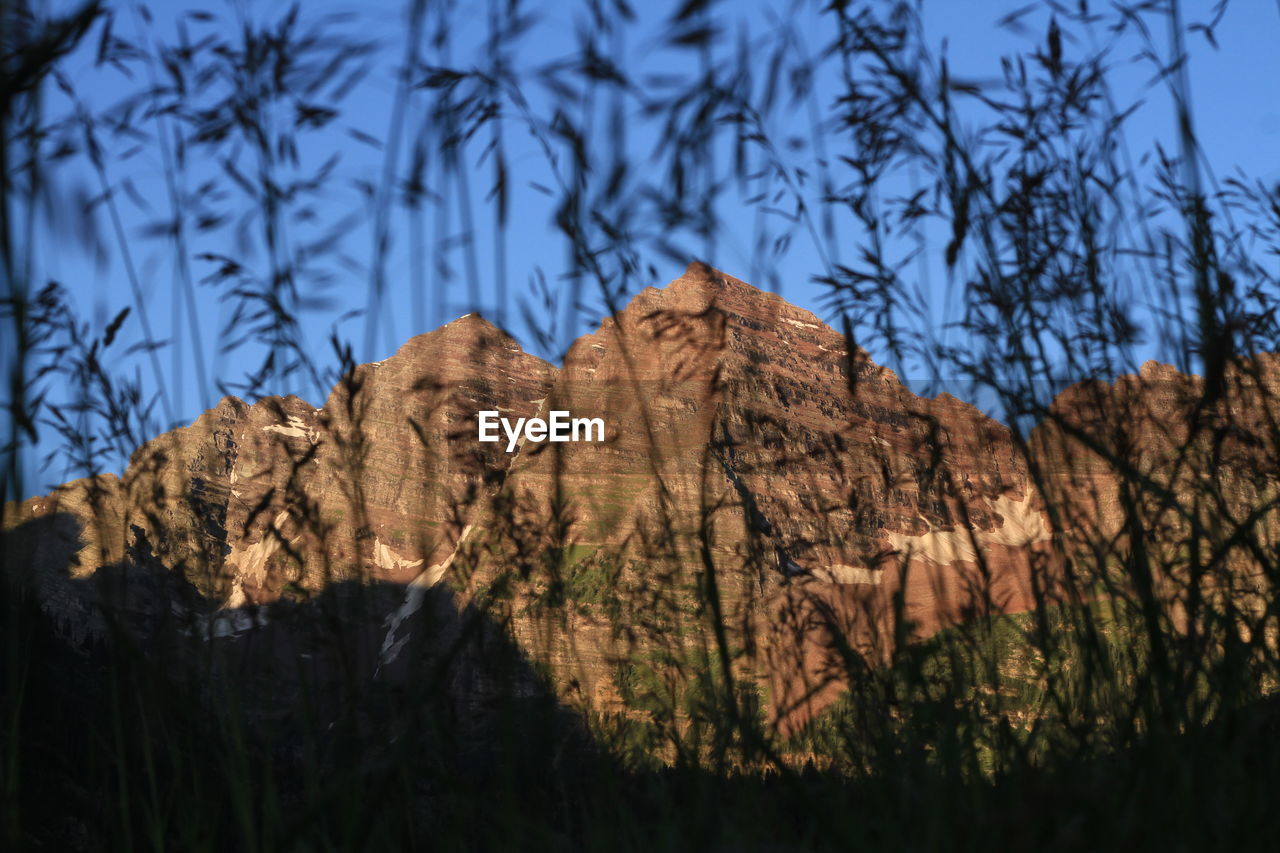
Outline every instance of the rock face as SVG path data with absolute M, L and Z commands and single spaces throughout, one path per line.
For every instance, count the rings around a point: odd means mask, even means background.
M 774 717 L 793 722 L 804 719 L 841 690 L 843 664 L 831 635 L 838 632 L 862 653 L 883 653 L 891 643 L 899 615 L 904 638 L 922 637 L 972 612 L 1030 609 L 1031 548 L 1049 535 L 1025 470 L 1005 428 L 955 398 L 922 399 L 808 312 L 707 267 L 694 265 L 665 289 L 646 289 L 621 313 L 572 346 L 544 406 L 604 418 L 610 429 L 606 445 L 556 444 L 521 453 L 503 485 L 519 519 L 514 532 L 537 531 L 540 538 L 521 543 L 523 553 L 566 553 L 566 560 L 541 573 L 530 566 L 523 599 L 510 613 L 521 642 L 570 672 L 591 705 L 614 708 L 626 703 L 610 661 L 632 667 L 689 654 L 675 639 L 685 635 L 696 648 L 706 619 L 723 622 L 734 666 L 744 680 L 766 675 Z M 595 571 L 608 591 L 564 618 L 558 613 L 542 623 L 529 615 L 540 597 Z M 904 607 L 895 615 L 893 601 L 901 590 Z
M 1182 633 L 1194 624 L 1199 635 L 1214 638 L 1223 626 L 1205 626 L 1206 608 L 1233 624 L 1246 643 L 1261 628 L 1270 644 L 1280 636 L 1269 614 L 1276 592 L 1275 556 L 1280 532 L 1280 430 L 1280 355 L 1260 354 L 1233 362 L 1217 388 L 1207 388 L 1202 377 L 1184 374 L 1172 366 L 1148 361 L 1137 375 L 1119 376 L 1114 383 L 1084 382 L 1060 393 L 1030 439 L 1030 459 L 1040 471 L 1049 505 L 1054 506 L 1063 555 L 1101 585 L 1127 585 L 1132 595 Z
M 531 662 L 551 675 L 565 702 L 588 711 L 630 713 L 697 687 L 688 671 L 707 671 L 767 694 L 768 715 L 789 732 L 843 690 L 849 653 L 874 662 L 896 647 L 977 615 L 1030 610 L 1057 576 L 1072 540 L 1066 533 L 1087 524 L 1112 537 L 1126 523 L 1119 480 L 1097 436 L 1106 424 L 1138 424 L 1141 465 L 1165 465 L 1186 436 L 1155 433 L 1196 396 L 1193 380 L 1159 374 L 1068 390 L 1024 453 L 1005 427 L 949 395 L 920 398 L 810 313 L 705 266 L 695 264 L 663 289 L 649 288 L 570 349 L 560 370 L 521 351 L 511 338 L 474 314 L 409 341 L 390 359 L 351 370 L 319 410 L 294 397 L 264 399 L 251 406 L 230 397 L 192 423 L 139 447 L 123 477 L 78 481 L 6 512 L 10 562 L 28 571 L 44 606 L 78 637 L 100 630 L 107 603 L 74 583 L 110 568 L 151 566 L 177 583 L 122 602 L 141 621 L 158 608 L 220 635 L 252 635 L 284 603 L 310 600 L 337 583 L 375 584 L 395 591 L 366 617 L 374 628 L 366 665 L 383 674 L 420 644 L 429 589 L 450 589 L 454 608 L 473 610 L 508 631 Z M 497 411 L 513 422 L 558 410 L 606 422 L 605 442 L 522 443 L 516 452 L 477 440 L 479 411 Z M 1225 465 L 1260 470 L 1249 443 L 1235 433 L 1201 448 Z M 1251 487 L 1232 485 L 1240 513 L 1274 489 L 1265 476 Z M 1247 389 L 1221 403 L 1221 433 L 1247 408 Z M 1049 505 L 1073 507 L 1051 529 Z
M 123 477 L 106 476 L 69 483 L 48 496 L 27 501 L 5 516 L 8 526 L 59 514 L 69 543 L 23 542 L 20 561 L 38 568 L 39 583 L 56 584 L 61 576 L 84 577 L 103 567 L 135 562 L 142 553 L 182 577 L 206 600 L 225 611 L 316 594 L 329 584 L 350 580 L 407 583 L 448 558 L 477 507 L 477 494 L 510 463 L 510 456 L 475 442 L 475 411 L 495 408 L 530 415 L 549 386 L 554 368 L 522 352 L 512 339 L 476 315 L 468 315 L 431 333 L 413 338 L 386 361 L 355 367 L 319 410 L 295 397 L 263 399 L 250 406 L 230 396 L 188 426 L 150 440 L 135 452 Z M 70 571 L 62 562 L 72 552 Z

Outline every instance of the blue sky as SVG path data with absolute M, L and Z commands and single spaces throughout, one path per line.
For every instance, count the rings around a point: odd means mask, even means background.
M 310 378 L 301 373 L 268 386 L 275 393 L 295 393 L 319 405 L 338 362 L 326 341 L 332 332 L 352 343 L 356 361 L 383 359 L 402 341 L 474 309 L 502 322 L 528 350 L 555 362 L 572 337 L 592 330 L 606 310 L 602 296 L 585 288 L 579 308 L 534 309 L 539 329 L 524 320 L 511 294 L 531 295 L 530 278 L 544 275 L 550 292 L 563 294 L 566 247 L 554 227 L 552 201 L 536 185 L 555 186 L 556 176 L 539 141 L 511 114 L 502 123 L 512 179 L 505 263 L 508 299 L 500 301 L 492 199 L 487 198 L 494 167 L 477 142 L 466 149 L 466 201 L 475 220 L 473 256 L 458 241 L 463 190 L 449 186 L 450 227 L 438 229 L 429 215 L 420 223 L 426 244 L 444 237 L 451 277 L 414 278 L 408 214 L 393 207 L 389 216 L 385 303 L 370 337 L 361 310 L 367 309 L 377 205 L 359 190 L 363 183 L 377 199 L 386 151 L 367 140 L 389 138 L 397 87 L 394 75 L 408 28 L 400 3 L 307 3 L 303 19 L 349 10 L 334 31 L 376 43 L 371 72 L 340 104 L 341 117 L 300 142 L 300 160 L 312 168 L 337 154 L 334 177 L 323 194 L 307 202 L 311 218 L 290 224 L 290 238 L 299 242 L 323 236 L 336 251 L 325 260 L 328 283 L 307 282 L 300 330 L 322 375 Z M 166 396 L 156 412 L 159 427 L 188 422 L 220 396 L 215 379 L 232 387 L 261 360 L 264 349 L 252 342 L 228 353 L 220 347 L 233 304 L 218 287 L 201 283 L 218 265 L 208 261 L 190 260 L 191 289 L 183 288 L 171 243 L 145 236 L 145 227 L 165 217 L 167 198 L 162 152 L 152 143 L 131 148 L 127 134 L 113 143 L 106 163 L 128 249 L 127 256 L 102 205 L 95 223 L 103 238 L 97 250 L 72 237 L 71 215 L 46 219 L 35 242 L 38 277 L 64 283 L 82 317 L 101 330 L 125 306 L 134 305 L 116 353 L 139 339 L 143 309 L 156 337 L 174 341 L 153 360 L 138 352 L 116 365 L 151 391 L 163 384 Z M 1188 36 L 1190 84 L 1201 145 L 1218 178 L 1235 169 L 1272 184 L 1280 179 L 1280 101 L 1273 81 L 1280 80 L 1280 8 L 1260 1 L 1231 3 L 1215 30 L 1216 48 L 1196 32 Z M 731 187 L 723 196 L 711 258 L 706 243 L 690 234 L 668 234 L 675 247 L 748 281 L 780 291 L 787 299 L 827 319 L 825 289 L 812 280 L 823 272 L 823 256 L 801 227 L 795 227 L 786 252 L 764 263 L 751 249 L 758 216 Z M 1043 41 L 1049 12 L 1040 8 L 1024 17 L 1025 35 L 994 24 L 1024 2 L 926 2 L 922 6 L 927 41 L 948 57 L 953 76 L 983 81 L 999 77 L 999 57 L 1026 50 Z M 1159 139 L 1173 139 L 1172 101 L 1163 83 L 1151 81 L 1153 66 L 1139 56 L 1144 46 L 1131 32 L 1111 46 L 1114 94 L 1118 103 L 1144 102 L 1127 124 L 1126 143 L 1136 157 Z M 157 3 L 150 28 L 134 6 L 117 6 L 113 27 L 124 38 L 171 38 L 182 19 L 194 39 L 244 18 L 265 21 L 280 17 L 284 5 L 209 3 Z M 794 29 L 798 43 L 816 52 L 830 36 L 816 3 L 744 2 L 715 6 L 714 16 L 729 36 L 712 56 L 731 50 L 738 32 L 766 35 L 783 22 Z M 637 6 L 640 18 L 613 47 L 623 52 L 613 59 L 630 70 L 687 76 L 698 73 L 698 56 L 666 47 L 656 36 L 675 3 Z M 542 14 L 512 59 L 519 68 L 535 69 L 576 50 L 574 35 L 588 21 L 584 3 L 533 4 Z M 97 29 L 64 67 L 86 107 L 102 111 L 145 82 L 94 63 Z M 485 2 L 460 7 L 450 34 L 451 63 L 460 70 L 484 66 Z M 955 307 L 941 258 L 944 240 L 931 240 L 920 269 L 930 322 L 943 329 Z M 623 102 L 629 126 L 626 158 L 640 174 L 653 167 L 647 157 L 662 140 L 656 123 L 644 121 L 638 102 Z M 246 254 L 247 266 L 266 268 L 261 244 L 237 245 L 230 226 L 194 240 L 189 253 Z M 683 261 L 649 250 L 641 258 L 655 272 L 629 279 L 625 291 L 663 284 L 681 273 Z M 75 160 L 58 168 L 58 188 L 69 192 L 82 185 L 93 195 L 95 176 Z M 186 189 L 221 171 L 192 150 Z M 31 480 L 33 493 L 74 473 L 57 463 Z M 872 354 L 910 380 L 928 380 L 918 365 L 903 364 L 872 348 Z M 411 99 L 397 170 L 408 162 L 415 117 Z M 809 115 L 801 109 L 779 113 L 778 134 L 785 138 L 787 121 L 805 128 Z M 1211 14 L 1210 3 L 1184 3 L 1189 23 Z M 551 102 L 535 85 L 527 94 L 535 114 Z M 46 109 L 51 116 L 69 107 L 64 98 L 51 90 Z M 233 192 L 220 203 L 225 211 L 249 212 Z M 126 262 L 132 262 L 143 301 L 136 305 Z M 218 16 L 214 21 L 192 20 L 186 13 L 207 8 Z M 820 102 L 836 81 L 822 78 L 815 83 Z M 1067 44 L 1068 57 L 1092 46 Z M 1140 355 L 1161 357 L 1153 342 Z M 1157 45 L 1165 46 L 1166 33 L 1153 32 Z M 432 292 L 414 293 L 425 279 Z M 1099 31 L 1095 48 L 1111 38 Z

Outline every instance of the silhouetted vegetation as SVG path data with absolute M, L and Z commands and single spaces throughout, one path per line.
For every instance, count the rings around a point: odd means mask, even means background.
M 4 387 L 0 836 L 7 849 L 1009 849 L 1269 849 L 1280 831 L 1280 645 L 1280 364 L 1275 363 L 1280 187 L 1212 170 L 1196 139 L 1185 39 L 1213 37 L 1227 3 L 1185 20 L 1179 3 L 1032 4 L 1000 22 L 1027 35 L 1026 51 L 992 61 L 992 80 L 959 80 L 922 33 L 928 2 L 798 3 L 763 27 L 723 5 L 687 0 L 658 20 L 622 1 L 581 3 L 561 56 L 543 57 L 537 4 L 405 1 L 393 46 L 307 9 L 189 11 L 162 25 L 144 5 L 93 2 L 53 13 L 23 0 L 0 0 L 0 245 Z M 559 359 L 589 316 L 618 318 L 630 295 L 658 282 L 657 259 L 714 262 L 727 242 L 749 245 L 749 280 L 777 292 L 802 262 L 849 350 L 837 377 L 856 415 L 887 425 L 911 459 L 814 511 L 807 552 L 760 485 L 785 470 L 856 477 L 843 441 L 753 410 L 754 376 L 701 375 L 724 311 L 646 316 L 716 408 L 696 462 L 655 413 L 665 385 L 640 371 L 610 386 L 641 442 L 633 478 L 600 479 L 548 448 L 509 457 L 449 444 L 504 388 L 488 356 L 506 342 L 476 331 L 473 378 L 447 381 L 441 352 L 381 409 L 368 359 L 473 306 L 525 334 L 531 350 Z M 961 441 L 937 415 L 885 408 L 865 354 L 970 388 L 1002 421 L 1028 503 L 1053 533 L 1024 552 L 1031 605 L 1015 613 L 986 585 L 1008 557 L 979 536 L 1010 486 L 975 484 L 954 460 Z M 907 605 L 912 556 L 878 553 L 890 492 L 923 530 L 951 532 L 977 570 L 955 617 L 925 627 Z M 1121 39 L 1175 103 L 1175 125 L 1152 151 L 1132 149 L 1110 79 Z M 103 315 L 89 319 L 69 287 L 46 278 L 41 258 L 66 243 L 122 276 Z M 238 418 L 264 417 L 261 481 L 230 517 L 221 457 Z M 541 198 L 565 258 L 559 270 L 511 267 L 525 197 Z M 821 548 L 854 550 L 893 594 L 841 598 L 813 581 Z M 761 675 L 775 623 L 822 648 L 786 686 Z M 394 84 L 386 132 L 344 123 L 351 92 L 374 74 Z M 365 474 L 376 464 L 431 515 L 429 526 L 389 525 Z M 377 153 L 375 176 L 345 174 L 328 150 L 337 127 L 349 144 Z M 663 73 L 618 62 L 638 36 L 685 58 Z M 262 583 L 248 591 L 228 560 L 238 537 L 260 548 Z M 71 481 L 54 512 L 31 508 L 32 471 Z M 129 82 L 102 104 L 72 75 L 85 63 Z M 928 276 L 946 275 L 953 322 L 936 328 Z M 163 196 L 143 197 L 130 174 L 139 157 L 154 165 Z M 377 429 L 411 436 L 389 464 L 377 460 Z M 223 401 L 187 433 L 162 435 L 234 391 L 259 405 Z M 643 495 L 646 516 L 620 544 L 608 539 Z M 750 210 L 753 233 L 726 233 L 726 208 Z M 832 406 L 778 383 L 780 405 Z M 799 355 L 742 351 L 753 368 Z M 227 308 L 220 328 L 206 321 L 209 291 Z M 617 322 L 627 365 L 642 348 Z M 331 394 L 321 410 L 285 394 Z M 371 566 L 406 573 L 413 583 L 388 583 Z M 1138 365 L 1155 353 L 1182 372 Z M 723 545 L 730 510 L 742 535 Z M 815 16 L 820 44 L 795 22 Z

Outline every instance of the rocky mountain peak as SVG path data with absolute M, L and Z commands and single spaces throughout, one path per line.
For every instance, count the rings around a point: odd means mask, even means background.
M 381 361 L 370 363 L 379 366 L 394 363 L 420 370 L 431 370 L 441 365 L 441 357 L 450 354 L 475 354 L 487 351 L 525 354 L 518 342 L 509 334 L 475 311 L 447 323 L 434 330 L 416 335 L 401 345 L 393 355 Z

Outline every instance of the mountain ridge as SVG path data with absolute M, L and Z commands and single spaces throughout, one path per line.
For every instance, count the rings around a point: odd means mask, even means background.
M 125 473 L 75 481 L 5 512 L 7 527 L 63 512 L 80 524 L 66 543 L 20 542 L 15 546 L 49 610 L 66 622 L 98 611 L 71 583 L 104 567 L 148 561 L 181 578 L 217 609 L 240 612 L 316 595 L 334 582 L 389 583 L 406 591 L 374 619 L 384 623 L 376 660 L 391 665 L 418 623 L 424 591 L 446 581 L 460 605 L 484 608 L 583 710 L 635 712 L 618 675 L 656 656 L 679 657 L 689 636 L 703 636 L 708 616 L 728 626 L 715 640 L 733 647 L 726 661 L 735 677 L 768 693 L 771 717 L 785 730 L 797 729 L 844 689 L 840 644 L 875 662 L 893 648 L 981 614 L 1028 611 L 1057 584 L 1071 536 L 1053 521 L 1039 482 L 1048 482 L 1053 499 L 1091 508 L 1096 525 L 1110 531 L 1119 506 L 1105 464 L 1087 461 L 1107 435 L 1080 445 L 1080 429 L 1038 425 L 1026 456 L 1006 427 L 949 393 L 921 398 L 810 312 L 696 261 L 664 288 L 649 287 L 569 347 L 560 368 L 524 351 L 514 338 L 474 312 L 409 340 L 388 358 L 350 369 L 319 408 L 295 396 L 264 398 L 250 405 L 230 395 L 189 424 L 141 444 Z M 599 445 L 526 444 L 511 454 L 476 440 L 479 410 L 533 418 L 554 408 L 606 419 L 606 441 Z M 1136 377 L 1101 384 L 1099 412 L 1109 412 L 1132 387 L 1164 406 L 1142 383 L 1193 388 L 1197 379 L 1145 364 Z M 1071 416 L 1088 414 L 1081 400 L 1098 383 L 1081 383 L 1058 395 Z M 1084 502 L 1063 484 L 1078 473 L 1099 497 Z M 252 618 L 226 630 L 253 632 Z

